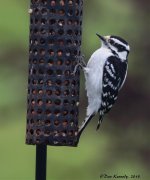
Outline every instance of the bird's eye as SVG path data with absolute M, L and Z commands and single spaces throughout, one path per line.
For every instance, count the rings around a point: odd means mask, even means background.
M 110 38 L 108 42 L 113 45 L 114 43 L 115 42 L 111 39 Z
M 120 49 L 123 50 L 125 49 L 124 46 L 120 46 Z

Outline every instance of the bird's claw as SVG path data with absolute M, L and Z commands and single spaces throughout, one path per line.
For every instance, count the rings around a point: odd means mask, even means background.
M 78 64 L 80 64 L 84 67 L 86 67 L 86 64 L 84 58 L 85 60 L 85 55 L 83 54 L 79 56 L 76 56 L 76 58 L 78 62 Z
M 86 64 L 84 60 L 85 56 L 86 55 L 82 55 L 80 56 L 76 56 L 77 63 L 72 74 L 74 77 L 79 67 L 81 67 L 81 69 L 84 69 L 86 66 Z

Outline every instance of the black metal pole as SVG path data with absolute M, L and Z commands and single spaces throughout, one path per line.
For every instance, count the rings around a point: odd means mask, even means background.
M 45 145 L 36 145 L 36 179 L 34 180 L 46 180 L 46 170 L 47 154 L 47 146 Z

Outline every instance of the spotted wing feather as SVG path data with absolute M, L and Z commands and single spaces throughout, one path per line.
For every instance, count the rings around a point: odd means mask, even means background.
M 123 62 L 115 56 L 111 56 L 106 62 L 104 66 L 103 79 L 103 83 L 102 92 L 103 90 L 102 97 L 102 101 L 100 109 L 99 108 L 100 117 L 99 121 L 102 121 L 102 119 L 105 113 L 109 112 L 109 111 L 112 107 L 116 100 L 118 95 L 118 92 L 122 86 L 126 77 L 127 66 L 127 62 Z

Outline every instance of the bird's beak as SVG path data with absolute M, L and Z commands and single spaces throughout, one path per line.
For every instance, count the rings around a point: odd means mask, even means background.
M 106 38 L 102 36 L 97 33 L 95 34 L 100 38 L 102 42 L 106 45 L 108 44 L 107 41 L 107 39 Z

